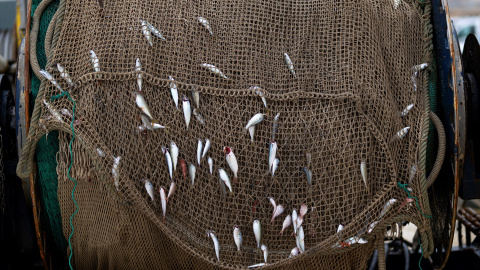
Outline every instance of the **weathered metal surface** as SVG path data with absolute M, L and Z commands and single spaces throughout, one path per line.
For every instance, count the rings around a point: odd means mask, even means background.
M 448 3 L 443 0 L 432 0 L 432 15 L 434 23 L 434 42 L 437 59 L 438 94 L 438 112 L 445 129 L 447 143 L 446 156 L 439 177 L 429 190 L 432 212 L 434 216 L 432 226 L 442 232 L 434 231 L 434 239 L 435 247 L 431 259 L 432 266 L 437 269 L 442 269 L 445 265 L 450 254 L 455 228 L 456 211 L 459 183 L 463 173 L 463 164 L 465 156 L 465 141 L 466 137 L 465 120 L 465 105 L 463 85 L 463 77 L 459 47 L 455 31 L 450 18 Z M 436 196 L 443 197 L 442 199 L 435 198 Z

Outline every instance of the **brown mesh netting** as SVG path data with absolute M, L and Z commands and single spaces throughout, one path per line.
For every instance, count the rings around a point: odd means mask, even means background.
M 263 262 L 263 256 L 257 246 L 252 227 L 255 218 L 262 222 L 262 241 L 269 249 L 268 263 L 273 267 L 303 269 L 310 267 L 364 268 L 378 238 L 366 232 L 372 222 L 377 224 L 375 232 L 382 232 L 395 216 L 422 224 L 425 220 L 414 204 L 402 206 L 407 194 L 395 185 L 409 181 L 411 166 L 417 164 L 425 107 L 425 77 L 422 72 L 416 79 L 417 91 L 413 85 L 411 68 L 428 60 L 424 51 L 424 18 L 416 1 L 392 1 L 388 0 L 376 1 L 120 1 L 106 2 L 101 12 L 97 1 L 67 1 L 61 32 L 51 64 L 61 63 L 73 78 L 74 89 L 52 71 L 59 84 L 70 93 L 76 104 L 75 112 L 72 177 L 79 182 L 75 195 L 80 210 L 73 220 L 75 231 L 71 240 L 77 269 L 187 268 L 242 267 Z M 61 92 L 48 82 L 43 95 L 35 102 L 43 107 L 40 132 L 53 129 L 69 130 L 73 103 L 65 97 L 50 99 Z M 161 148 L 169 145 L 172 140 L 179 146 L 179 158 L 196 165 L 196 176 L 193 188 L 189 175 L 184 179 L 180 162 L 172 176 L 178 188 L 167 204 L 166 223 L 162 222 L 159 188 L 171 186 L 167 163 Z M 71 198 L 73 183 L 66 177 L 70 159 L 68 144 L 70 136 L 63 134 L 60 141 L 58 192 L 66 237 L 70 234 L 69 218 L 75 208 Z M 288 260 L 291 249 L 296 246 L 292 225 L 279 235 L 285 217 L 302 204 L 309 206 L 303 222 L 306 253 Z M 136 105 L 134 92 L 138 91 L 136 65 L 137 58 L 141 61 L 142 93 L 149 106 L 152 116 L 168 128 L 153 131 L 139 132 L 141 110 Z M 232 183 L 233 192 L 224 194 L 219 183 L 219 168 L 224 168 L 233 180 L 233 174 L 222 151 L 225 146 L 231 147 L 238 160 L 238 183 Z M 203 126 L 192 113 L 187 131 L 182 106 L 182 96 L 187 95 L 194 110 L 193 89 L 200 93 L 200 106 L 198 110 L 206 122 Z M 276 135 L 278 167 L 273 178 L 268 172 L 269 149 L 274 115 L 280 113 Z M 266 113 L 265 120 L 257 125 L 253 145 L 244 127 L 255 113 Z M 211 147 L 199 167 L 197 163 L 198 138 L 211 140 Z M 152 35 L 150 44 L 142 32 L 142 19 L 161 31 L 165 40 Z M 273 197 L 286 211 L 270 223 L 273 208 L 267 197 Z M 242 252 L 237 252 L 233 236 L 233 225 L 239 226 L 243 236 Z M 179 109 L 174 108 L 168 76 L 173 77 L 178 88 Z M 216 259 L 213 242 L 207 235 L 206 230 L 214 230 L 220 244 L 220 263 Z M 419 198 L 420 208 L 424 209 L 418 173 L 412 183 L 413 195 Z M 353 236 L 363 237 L 368 243 L 331 247 Z M 115 157 L 119 157 L 119 193 L 115 189 L 112 171 Z M 229 80 L 216 76 L 200 65 L 206 63 L 215 65 Z M 143 183 L 144 178 L 149 179 L 154 187 L 155 202 L 151 201 Z M 397 201 L 384 217 L 380 214 L 386 202 L 393 197 Z M 392 137 L 405 126 L 411 128 L 403 139 L 392 141 Z M 261 86 L 268 105 L 267 110 L 252 86 Z M 367 189 L 359 169 L 362 159 L 367 163 Z M 100 72 L 95 72 L 89 54 L 92 49 L 98 58 Z M 301 168 L 307 165 L 313 174 L 311 188 Z M 288 70 L 283 54 L 287 52 L 293 64 L 295 76 Z M 198 20 L 198 16 L 208 20 L 213 36 Z M 401 117 L 400 112 L 410 104 L 415 104 L 406 116 Z M 213 176 L 209 172 L 207 156 L 213 159 Z M 335 233 L 339 224 L 346 225 L 340 236 Z M 311 165 L 307 164 L 306 152 L 311 155 Z

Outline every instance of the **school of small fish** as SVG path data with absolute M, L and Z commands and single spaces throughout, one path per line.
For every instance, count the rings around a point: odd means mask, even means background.
M 279 236 L 291 225 L 293 225 L 293 234 L 296 246 L 291 250 L 289 258 L 305 252 L 305 233 L 303 224 L 308 208 L 306 204 L 302 204 L 298 213 L 296 208 L 291 209 L 291 214 L 287 214 L 284 219 Z M 171 141 L 169 147 L 162 146 L 161 150 L 166 159 L 166 165 L 171 182 L 168 192 L 164 186 L 160 186 L 159 191 L 163 219 L 164 223 L 167 215 L 167 203 L 176 190 L 174 177 L 179 157 L 179 148 L 175 142 Z M 137 78 L 138 91 L 133 91 L 136 105 L 141 110 L 140 117 L 142 124 L 137 130 L 144 131 L 148 130 L 152 131 L 166 128 L 155 120 L 142 93 L 142 71 L 141 60 L 137 58 L 135 64 L 135 70 Z M 239 164 L 232 147 L 224 145 L 225 162 L 233 175 L 233 181 L 230 180 L 229 172 L 220 167 L 218 173 L 220 186 L 225 196 L 227 187 L 229 192 L 233 194 L 233 184 L 238 182 Z M 268 163 L 268 171 L 273 178 L 279 167 L 280 160 L 277 156 L 278 145 L 274 138 L 278 132 L 280 112 L 274 118 L 269 146 Z M 264 262 L 250 266 L 249 268 L 261 267 L 268 263 L 269 248 L 262 241 L 262 222 L 256 218 L 253 222 L 253 234 L 258 248 L 263 254 Z M 344 239 L 343 234 L 344 224 L 340 224 L 337 230 L 338 241 L 333 247 L 341 247 L 357 244 L 364 244 L 368 241 L 358 235 Z M 145 20 L 140 20 L 142 32 L 151 47 L 153 44 L 153 36 L 166 40 L 159 30 Z M 246 124 L 245 130 L 249 132 L 251 142 L 254 142 L 255 129 L 268 115 L 263 113 L 255 113 Z M 211 146 L 211 141 L 207 138 L 198 140 L 196 157 L 198 168 L 201 168 L 201 160 L 205 158 Z M 366 233 L 371 233 L 374 229 L 393 207 L 397 200 L 392 197 L 383 207 L 377 219 L 367 227 Z M 194 185 L 197 167 L 192 163 L 188 163 L 183 159 L 179 159 L 184 181 L 188 172 L 191 182 L 191 189 Z M 194 87 L 191 92 L 194 105 L 193 114 L 201 124 L 205 125 L 204 119 L 200 113 L 200 94 Z M 113 156 L 112 174 L 116 190 L 120 191 L 120 166 L 121 156 Z M 188 132 L 192 111 L 191 100 L 184 95 L 181 99 L 186 128 Z M 277 204 L 274 198 L 270 196 L 269 200 L 273 207 L 270 223 L 273 224 L 276 218 L 282 215 L 286 209 L 281 204 Z M 306 153 L 306 166 L 300 169 L 305 173 L 308 187 L 312 188 L 312 171 L 310 167 L 312 157 L 310 153 Z M 233 239 L 238 252 L 241 252 L 243 239 L 240 227 L 236 224 L 233 228 Z M 200 65 L 215 76 L 228 80 L 230 79 L 218 68 L 212 64 L 204 63 Z M 173 77 L 169 76 L 169 86 L 174 104 L 177 109 L 179 100 L 177 85 Z M 57 69 L 61 77 L 65 80 L 69 87 L 75 88 L 75 84 L 69 74 L 63 66 L 57 63 Z M 219 241 L 213 230 L 207 230 L 207 236 L 212 239 L 217 260 L 220 261 L 220 246 Z M 145 178 L 140 180 L 144 183 L 146 193 L 153 203 L 155 200 L 154 184 Z M 362 159 L 360 163 L 360 171 L 365 187 L 368 192 L 368 177 L 366 160 Z M 414 90 L 418 89 L 416 79 L 420 71 L 424 70 L 429 65 L 425 63 L 412 67 Z M 53 117 L 60 123 L 64 123 L 61 114 L 44 99 L 43 102 Z M 90 49 L 89 53 L 94 72 L 100 72 L 100 61 L 94 51 Z M 409 125 L 396 132 L 392 137 L 391 142 L 402 140 L 410 130 Z M 259 86 L 251 86 L 250 90 L 260 97 L 265 108 L 267 108 L 267 101 L 264 94 L 264 90 Z M 284 52 L 284 61 L 288 71 L 297 79 L 293 63 L 289 55 Z M 44 70 L 40 70 L 41 74 L 60 91 L 64 91 L 51 74 Z M 213 36 L 213 31 L 208 20 L 198 16 L 197 21 Z M 400 113 L 400 117 L 406 117 L 415 105 L 413 103 L 406 106 Z M 213 174 L 213 157 L 207 157 L 208 171 Z M 410 172 L 409 185 L 417 172 L 417 166 L 413 165 Z M 399 7 L 401 0 L 393 0 L 393 5 L 395 9 Z M 106 156 L 102 150 L 97 147 L 97 153 L 101 158 Z M 412 199 L 404 201 L 411 204 Z

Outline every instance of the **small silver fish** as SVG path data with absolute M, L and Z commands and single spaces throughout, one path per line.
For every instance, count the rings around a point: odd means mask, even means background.
M 43 98 L 43 102 L 45 106 L 46 106 L 50 113 L 58 122 L 63 123 L 65 123 L 64 122 L 60 113 L 49 103 L 44 99 Z
M 97 148 L 97 150 L 96 148 L 97 152 L 100 157 L 105 157 L 106 155 L 105 154 L 101 149 Z
M 177 87 L 176 83 L 174 83 L 174 81 L 173 77 L 169 76 L 168 78 L 171 82 L 169 83 L 169 87 L 171 91 L 171 95 L 175 104 L 175 105 L 178 110 L 178 101 L 179 99 Z
M 188 127 L 191 117 L 191 110 L 190 103 L 187 97 L 185 96 L 184 95 L 182 100 L 183 102 L 183 110 L 185 119 L 186 127 L 186 128 L 188 132 Z
M 273 223 L 275 218 L 280 215 L 284 212 L 284 207 L 281 205 L 277 205 L 277 206 L 274 213 L 273 214 L 271 221 L 271 223 Z
M 160 129 L 165 129 L 165 126 L 162 125 L 158 123 L 154 122 L 152 122 L 152 128 L 153 130 Z
M 257 244 L 257 248 L 260 248 L 261 236 L 262 232 L 261 231 L 261 224 L 259 220 L 254 220 L 253 225 L 253 229 L 255 237 Z
M 292 224 L 292 219 L 291 215 L 287 215 L 284 221 L 283 220 L 282 230 L 280 231 L 280 235 L 283 235 L 283 231 L 287 228 Z
M 190 163 L 188 163 L 188 169 L 190 176 L 192 184 L 193 187 L 194 184 L 196 169 L 194 165 Z
M 303 218 L 300 216 L 298 216 L 297 219 L 296 224 L 297 222 L 297 230 L 298 232 L 298 228 L 303 224 Z
M 280 113 L 278 113 L 274 118 L 272 129 L 272 141 L 276 140 L 275 139 L 275 135 L 277 134 L 278 128 L 278 123 L 280 115 Z
M 418 91 L 417 90 L 417 83 L 416 79 L 418 75 L 418 73 L 419 72 L 415 71 L 412 76 L 411 79 L 411 80 L 413 84 L 414 92 Z
M 151 119 L 153 119 L 153 118 L 150 112 L 147 104 L 144 98 L 140 93 L 137 92 L 135 93 L 136 97 L 136 103 L 137 105 L 142 111 L 144 113 Z
M 57 69 L 60 73 L 60 76 L 66 80 L 67 82 L 71 87 L 75 87 L 75 85 L 72 80 L 69 74 L 65 69 L 65 68 L 58 63 L 57 64 Z
M 153 46 L 153 40 L 151 35 L 151 31 L 146 22 L 140 19 L 142 27 L 142 32 L 150 45 L 151 46 Z
M 300 226 L 297 230 L 297 234 L 296 238 L 297 242 L 297 246 L 302 253 L 305 252 L 304 234 L 304 231 L 302 226 Z
M 356 236 L 352 237 L 351 237 L 345 240 L 345 244 L 346 244 L 350 246 L 354 244 L 364 244 L 368 243 L 368 241 L 362 238 L 360 238 Z
M 264 114 L 260 113 L 257 113 L 250 119 L 245 128 L 247 131 L 249 127 L 254 126 L 261 122 L 264 118 Z
M 171 141 L 170 144 L 170 154 L 172 159 L 173 165 L 173 169 L 175 172 L 177 164 L 178 160 L 179 149 L 175 142 L 173 141 Z
M 402 116 L 400 117 L 403 117 L 407 115 L 412 108 L 413 108 L 414 104 L 412 104 L 414 103 L 410 104 L 402 111 L 400 115 Z
M 163 216 L 163 222 L 165 223 L 166 212 L 167 202 L 167 198 L 166 194 L 165 187 L 162 186 L 159 190 L 161 201 L 162 210 Z
M 257 264 L 248 266 L 249 270 L 250 269 L 261 267 L 266 265 L 266 263 L 261 263 Z
M 90 54 L 91 61 L 94 68 L 95 73 L 96 72 L 100 72 L 100 69 L 99 58 L 98 58 L 93 50 L 90 50 L 89 54 Z
M 379 217 L 379 219 L 383 218 L 393 206 L 393 204 L 397 201 L 395 200 L 397 199 L 393 198 L 391 199 L 384 205 Z
M 299 249 L 300 248 L 296 247 L 292 249 L 290 254 L 289 257 L 290 258 L 299 254 Z
M 142 90 L 142 78 L 141 67 L 141 63 L 139 58 L 137 58 L 136 61 L 136 66 L 135 70 L 137 73 L 137 83 L 139 88 L 139 92 L 143 91 Z
M 114 179 L 114 183 L 116 187 L 116 190 L 119 191 L 119 172 L 118 170 L 121 158 L 121 156 L 117 156 L 119 157 L 114 157 L 114 161 L 112 169 L 112 174 Z
M 197 150 L 197 160 L 199 167 L 201 162 L 201 157 L 203 146 L 203 141 L 200 139 L 198 139 Z
M 207 231 L 207 235 L 211 238 L 214 244 L 215 253 L 218 261 L 220 261 L 219 253 L 220 251 L 220 246 L 217 238 L 214 233 L 214 231 Z
M 231 193 L 232 191 L 232 186 L 230 180 L 230 179 L 227 173 L 224 169 L 220 168 L 219 171 L 219 176 L 220 178 L 228 188 L 230 191 Z
M 270 142 L 269 153 L 269 172 L 271 172 L 272 166 L 275 159 L 277 148 L 277 143 L 275 141 L 271 140 Z
M 40 70 L 39 72 L 49 81 L 58 89 L 61 91 L 59 92 L 64 92 L 64 91 L 61 87 L 56 81 L 51 74 L 44 70 Z
M 411 68 L 412 73 L 413 72 L 417 72 L 422 71 L 428 67 L 428 64 L 426 63 L 421 63 L 423 64 L 416 65 Z M 395 0 L 398 1 L 400 0 Z
M 368 228 L 367 233 L 371 233 L 377 225 L 378 225 L 379 221 L 374 221 L 373 224 L 372 222 Z
M 223 196 L 227 195 L 226 194 L 226 186 L 224 181 L 219 177 L 220 190 L 221 190 Z
M 267 107 L 267 103 L 266 99 L 262 90 L 263 89 L 258 86 L 252 86 L 248 89 L 251 90 L 255 91 L 255 95 L 256 94 L 260 97 L 261 97 L 263 103 L 266 109 Z
M 167 162 L 168 168 L 170 179 L 174 178 L 173 177 L 173 164 L 172 159 L 169 152 L 168 153 L 168 148 L 167 148 L 164 146 L 163 145 L 161 149 L 166 158 Z
M 144 179 L 141 181 L 144 181 L 145 187 L 149 196 L 153 202 L 154 200 L 154 189 L 152 184 L 148 179 Z
M 399 7 L 401 0 L 393 0 L 393 8 L 396 9 Z
M 198 17 L 198 22 L 202 24 L 209 32 L 212 36 L 213 34 L 213 32 L 208 21 L 204 18 L 202 17 Z
M 266 245 L 262 244 L 261 246 L 261 250 L 263 254 L 265 263 L 267 263 L 268 253 L 268 249 Z
M 196 108 L 195 110 L 194 108 L 193 113 L 194 115 L 199 122 L 203 125 L 205 125 L 205 122 L 203 117 Z
M 151 33 L 157 37 L 163 40 L 167 40 L 163 36 L 160 31 L 155 28 L 151 23 L 146 22 L 146 24 Z
M 223 149 L 227 163 L 234 174 L 233 182 L 236 183 L 238 180 L 238 174 L 237 176 L 238 170 L 238 163 L 235 155 L 230 147 L 226 146 Z
M 294 231 L 295 236 L 297 233 L 298 226 L 297 228 L 298 215 L 296 209 L 294 208 L 292 212 L 292 220 Z
M 199 109 L 199 92 L 194 88 L 192 91 L 192 97 L 194 102 L 197 109 Z
M 272 176 L 273 179 L 276 170 L 277 170 L 279 163 L 279 159 L 277 158 L 275 158 L 273 163 L 272 166 L 271 172 Z
M 293 65 L 293 64 L 288 54 L 286 53 L 284 53 L 284 60 L 286 65 L 290 72 L 291 73 L 293 74 L 294 78 L 297 78 Z
M 243 240 L 241 232 L 238 226 L 235 225 L 234 228 L 233 234 L 235 243 L 237 247 L 237 251 L 240 251 L 241 249 L 242 240 Z
M 416 165 L 412 165 L 410 172 L 408 184 L 410 187 L 412 183 L 412 181 L 414 178 L 417 172 L 417 167 Z
M 361 173 L 366 189 L 368 190 L 367 181 L 367 171 L 366 162 L 363 160 L 362 159 L 360 167 Z
M 403 139 L 408 132 L 410 128 L 411 127 L 406 127 L 404 128 L 399 131 L 392 137 L 392 141 L 395 141 Z
M 210 140 L 208 139 L 209 138 L 205 139 L 205 145 L 202 155 L 202 157 L 203 159 L 210 148 L 211 144 Z
M 210 175 L 211 174 L 213 174 L 213 159 L 210 157 L 208 157 L 207 162 L 209 166 Z
M 273 210 L 272 215 L 275 213 L 276 209 L 277 206 L 275 201 L 273 197 L 270 197 L 268 198 L 274 209 Z
M 301 218 L 303 219 L 303 218 L 307 212 L 308 210 L 308 206 L 306 204 L 302 204 L 300 207 L 300 209 L 299 213 Z
M 305 214 L 306 214 L 308 209 L 306 205 L 304 204 L 302 204 L 299 212 L 299 216 L 298 216 L 296 221 L 297 231 L 299 227 L 302 226 L 303 220 L 304 220 L 303 218 Z
M 166 197 L 167 204 L 169 199 L 172 195 L 173 195 L 176 189 L 176 185 L 175 182 L 172 181 L 169 189 L 167 199 Z
M 142 123 L 143 124 L 141 127 L 145 128 L 148 130 L 155 131 L 153 130 L 159 129 L 163 129 L 166 127 L 154 121 L 153 122 L 148 119 L 148 117 L 142 114 L 140 114 L 140 119 L 141 117 Z M 139 126 L 139 128 L 142 132 L 143 130 L 142 128 L 141 130 Z
M 256 127 L 254 126 L 250 126 L 248 129 L 251 139 L 252 144 L 254 141 L 254 136 Z
M 222 73 L 217 67 L 211 64 L 210 64 L 205 63 L 200 65 L 205 68 L 209 71 L 215 75 L 228 80 L 230 79 Z
M 338 226 L 337 233 L 336 231 L 337 234 L 341 232 L 343 230 L 344 226 L 345 225 L 341 224 Z
M 312 183 L 312 171 L 307 168 L 308 167 L 304 167 L 301 169 L 305 172 L 307 179 L 308 186 L 311 187 Z

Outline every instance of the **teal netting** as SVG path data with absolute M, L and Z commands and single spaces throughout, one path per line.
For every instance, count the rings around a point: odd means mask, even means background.
M 56 247 L 62 256 L 66 256 L 66 251 L 67 247 L 66 240 L 63 234 L 61 214 L 57 195 L 58 177 L 56 171 L 57 164 L 56 159 L 56 154 L 59 149 L 58 131 L 54 131 L 49 133 L 47 137 L 44 136 L 37 144 L 36 153 L 38 172 L 38 181 L 43 212 L 42 218 L 45 222 L 46 230 L 49 238 L 53 239 Z M 60 0 L 54 0 L 44 11 L 41 17 L 36 48 L 36 53 L 39 65 L 42 69 L 45 68 L 47 60 L 45 53 L 44 41 L 48 26 L 58 7 Z M 38 92 L 40 84 L 40 80 L 32 72 L 31 88 L 32 94 L 30 107 L 33 109 L 33 104 Z M 41 0 L 32 0 L 32 17 Z
M 429 128 L 428 139 L 427 144 L 426 167 L 427 172 L 430 172 L 432 169 L 436 159 L 438 147 L 438 142 L 437 133 L 434 124 L 430 121 Z M 429 81 L 430 110 L 436 114 L 437 114 L 437 84 L 436 63 L 436 57 L 434 53 L 433 58 L 431 70 L 434 72 L 430 72 Z

